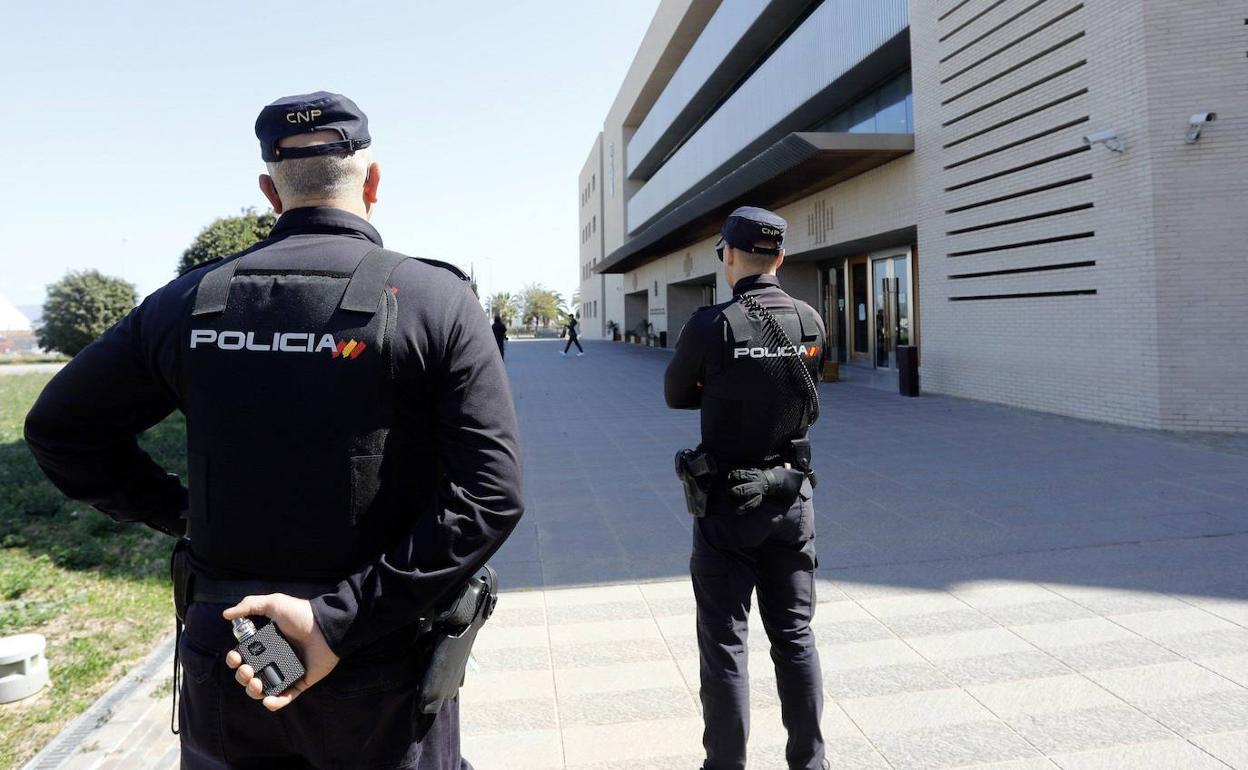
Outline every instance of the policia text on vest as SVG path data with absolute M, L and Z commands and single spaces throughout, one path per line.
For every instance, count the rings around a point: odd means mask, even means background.
M 386 251 L 369 219 L 381 174 L 367 154 L 371 143 L 366 116 L 346 97 L 319 92 L 280 100 L 262 110 L 255 127 L 268 167 L 260 185 L 280 217 L 269 236 L 242 254 L 193 269 L 161 288 L 74 359 L 50 382 L 27 418 L 26 438 L 42 469 L 62 491 L 115 517 L 190 538 L 185 554 L 184 631 L 177 647 L 183 674 L 179 710 L 182 768 L 357 767 L 461 770 L 457 697 L 448 685 L 434 713 L 422 713 L 421 685 L 433 656 L 430 618 L 481 620 L 492 606 L 478 590 L 468 605 L 457 602 L 522 516 L 516 421 L 507 377 L 487 321 L 464 275 L 451 266 Z M 263 696 L 263 681 L 237 655 L 230 620 L 275 621 L 308 672 L 279 696 Z M 186 487 L 140 450 L 135 437 L 176 409 L 186 415 L 189 479 Z

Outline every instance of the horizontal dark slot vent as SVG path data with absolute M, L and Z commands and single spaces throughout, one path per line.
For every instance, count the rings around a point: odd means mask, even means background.
M 983 10 L 970 18 L 939 39 L 941 43 L 945 42 L 955 35 L 995 9 L 1004 4 L 1007 0 L 997 0 Z
M 950 16 L 968 4 L 972 0 L 962 0 L 955 5 L 955 6 L 938 17 L 938 21 L 943 21 Z
M 1017 20 L 1028 13 L 1044 4 L 1048 0 L 1038 0 L 1029 6 L 955 50 L 940 59 L 940 63 L 943 64 Z M 946 79 L 941 81 L 942 84 L 962 73 L 958 72 Z
M 963 234 L 1032 221 L 1048 218 L 1090 209 L 1095 206 L 1091 202 L 1050 211 L 987 223 L 979 225 L 952 230 L 947 232 L 948 236 Z
M 979 113 L 1012 99 L 1044 84 L 1087 65 L 1087 59 L 1076 62 L 1055 72 L 992 101 L 988 102 L 942 124 L 942 127 L 948 127 Z
M 1081 31 L 1050 47 L 1021 61 L 958 93 L 942 102 L 942 106 L 946 106 L 1040 60 L 1041 59 L 1058 51 L 1086 36 L 1086 32 Z
M 1097 289 L 1084 289 L 1080 290 L 1074 290 L 1039 292 L 1018 293 L 987 295 L 957 296 L 949 297 L 949 301 L 955 302 L 1037 298 L 1097 295 Z
M 948 171 L 976 161 L 1060 132 L 1089 121 L 1089 117 L 1085 116 L 1049 129 L 1027 136 L 993 149 L 969 157 L 944 167 Z
M 1053 162 L 1089 151 L 1092 147 L 1085 145 L 1083 146 L 1049 156 L 985 176 L 980 177 L 946 188 L 946 193 L 970 187 L 988 181 L 1006 176 Z
M 1073 234 L 993 246 L 948 253 L 948 257 L 961 257 L 1028 248 L 1091 238 L 1095 236 L 1095 232 L 1085 232 Z
M 942 85 L 947 84 L 962 75 L 976 68 L 1071 16 L 1083 7 L 1081 3 L 1030 30 L 1014 40 L 994 50 L 950 75 L 941 81 Z M 1041 0 L 1017 14 L 1013 17 L 966 46 L 941 60 L 941 64 L 955 56 L 989 35 L 1001 29 L 1042 4 L 1046 0 Z
M 1017 268 L 989 271 L 948 275 L 949 280 L 969 279 L 1052 271 L 1082 268 L 1095 266 L 1096 262 L 1092 260 L 1031 267 Z
M 943 145 L 943 149 L 949 149 L 965 142 L 999 129 L 1005 126 L 1040 113 L 1046 110 L 1087 94 L 1089 90 L 1085 88 L 1077 91 L 1004 120 Z
M 1028 196 L 1092 180 L 1093 176 L 1089 174 L 1022 190 L 1008 194 L 946 210 L 945 214 L 953 214 Z

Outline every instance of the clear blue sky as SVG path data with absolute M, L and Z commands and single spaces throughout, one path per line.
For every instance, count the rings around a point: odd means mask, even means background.
M 526 282 L 540 282 L 569 296 L 578 284 L 578 173 L 657 5 L 657 0 L 552 0 L 509 2 L 262 3 L 161 1 L 113 3 L 51 1 L 7 6 L 0 36 L 5 150 L 0 186 L 0 294 L 19 306 L 42 303 L 45 285 L 72 269 L 94 268 L 129 279 L 144 295 L 171 279 L 180 253 L 207 222 L 246 206 L 267 207 L 255 180 L 263 170 L 252 126 L 260 107 L 279 96 L 323 89 L 348 94 L 366 111 L 384 179 L 373 219 L 390 248 L 476 267 L 483 291 L 520 289 Z

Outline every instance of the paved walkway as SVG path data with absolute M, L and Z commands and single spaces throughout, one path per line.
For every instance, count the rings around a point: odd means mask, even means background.
M 1122 429 L 946 398 L 911 399 L 845 384 L 823 386 L 824 418 L 813 434 L 820 482 L 816 499 L 821 561 L 816 629 L 829 699 L 824 720 L 833 768 L 1163 769 L 1248 767 L 1248 442 Z M 686 571 L 690 525 L 669 465 L 676 448 L 696 442 L 697 416 L 663 409 L 660 378 L 668 353 L 619 344 L 588 344 L 586 357 L 562 359 L 554 342 L 516 342 L 508 357 L 523 429 L 529 514 L 495 561 L 510 592 L 482 636 L 464 695 L 464 749 L 478 770 L 556 768 L 653 770 L 697 767 L 700 756 L 693 604 Z M 169 704 L 140 691 L 109 706 L 115 717 L 77 736 L 72 767 L 171 768 L 175 745 L 164 727 Z M 783 736 L 764 637 L 757 631 L 750 642 L 755 694 L 750 768 L 782 768 Z

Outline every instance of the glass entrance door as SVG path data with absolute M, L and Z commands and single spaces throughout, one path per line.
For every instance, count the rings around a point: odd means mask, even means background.
M 912 328 L 909 265 L 909 255 L 902 255 L 872 260 L 874 325 L 875 331 L 874 362 L 878 368 L 896 369 L 896 346 L 911 344 Z
M 849 269 L 851 288 L 850 327 L 852 331 L 852 340 L 851 357 L 855 360 L 870 361 L 870 348 L 868 298 L 869 290 L 867 273 L 869 264 L 863 257 L 861 260 L 852 262 Z

